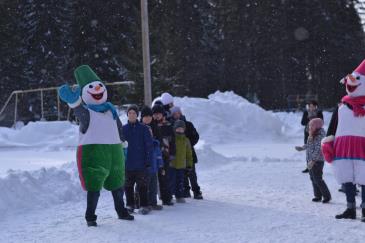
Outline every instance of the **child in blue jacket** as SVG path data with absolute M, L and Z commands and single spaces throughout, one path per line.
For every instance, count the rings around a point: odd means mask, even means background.
M 127 109 L 128 119 L 128 123 L 123 126 L 123 134 L 126 141 L 128 142 L 127 157 L 125 165 L 126 175 L 125 189 L 127 202 L 127 207 L 130 212 L 133 212 L 135 208 L 135 192 L 134 187 L 137 185 L 140 199 L 140 206 L 139 213 L 144 215 L 149 213 L 150 210 L 148 206 L 148 185 L 149 171 L 151 166 L 153 145 L 151 134 L 148 127 L 137 120 L 139 111 L 137 106 L 132 105 Z
M 162 155 L 160 147 L 160 143 L 157 139 L 153 139 L 153 148 L 151 166 L 149 170 L 148 187 L 148 197 L 149 205 L 150 209 L 155 210 L 162 210 L 163 206 L 157 204 L 157 193 L 158 181 L 158 177 L 157 172 L 158 174 L 159 169 L 163 168 L 164 163 L 163 162 Z

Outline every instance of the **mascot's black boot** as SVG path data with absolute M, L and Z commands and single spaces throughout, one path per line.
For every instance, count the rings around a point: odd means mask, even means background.
M 356 209 L 354 208 L 347 208 L 343 213 L 335 216 L 336 219 L 356 219 Z

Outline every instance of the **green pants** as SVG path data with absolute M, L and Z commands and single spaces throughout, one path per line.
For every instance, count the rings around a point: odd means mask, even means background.
M 77 160 L 79 175 L 82 187 L 87 191 L 100 191 L 103 187 L 107 190 L 111 191 L 119 188 L 123 186 L 125 181 L 125 160 L 123 150 L 121 144 L 91 144 L 89 145 L 79 145 L 77 152 Z

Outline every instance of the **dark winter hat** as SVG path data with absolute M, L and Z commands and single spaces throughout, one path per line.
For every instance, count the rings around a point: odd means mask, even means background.
M 172 107 L 171 110 L 170 108 L 171 114 L 178 113 L 182 114 L 182 111 L 180 107 L 176 106 Z
M 130 105 L 127 110 L 127 114 L 128 114 L 130 110 L 134 110 L 138 116 L 139 112 L 139 110 L 137 105 Z
M 174 130 L 176 130 L 178 128 L 182 128 L 186 129 L 186 125 L 184 121 L 180 120 L 178 120 L 174 122 Z
M 148 116 L 152 116 L 153 114 L 152 109 L 150 107 L 146 106 L 142 108 L 141 113 L 141 118 Z
M 315 100 L 311 100 L 306 104 L 311 105 L 318 106 L 318 102 Z
M 155 105 L 154 107 L 153 105 L 152 112 L 154 114 L 158 113 L 165 114 L 165 110 L 164 110 L 163 106 L 159 105 Z
M 156 100 L 158 101 L 155 101 L 154 105 L 159 105 L 163 106 L 163 104 L 161 100 Z

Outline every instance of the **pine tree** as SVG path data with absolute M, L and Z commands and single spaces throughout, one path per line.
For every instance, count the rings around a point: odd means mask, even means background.
M 72 47 L 72 42 L 71 27 L 73 15 L 73 1 L 62 2 L 54 0 L 47 1 L 41 0 L 27 0 L 20 2 L 18 6 L 19 18 L 19 25 L 18 32 L 21 37 L 21 44 L 18 49 L 21 59 L 20 59 L 22 70 L 21 69 L 22 76 L 21 77 L 24 81 L 29 83 L 28 87 L 34 88 L 39 86 L 43 87 L 62 83 L 69 79 L 71 70 L 69 65 L 72 59 L 73 52 Z
M 8 97 L 12 91 L 18 88 L 17 84 L 19 80 L 18 79 L 19 67 L 15 61 L 13 60 L 18 59 L 18 53 L 15 51 L 19 43 L 19 39 L 17 35 L 16 28 L 17 23 L 16 14 L 17 1 L 8 0 L 0 2 L 0 34 L 2 42 L 0 46 L 0 56 L 1 54 L 0 63 L 0 87 L 3 95 L 0 96 L 0 104 L 3 104 Z
M 140 42 L 140 35 L 138 19 L 139 15 L 136 1 L 88 1 L 84 0 L 76 2 L 76 17 L 73 24 L 74 47 L 76 51 L 73 63 L 73 69 L 82 64 L 89 64 L 104 81 L 111 82 L 129 80 L 136 81 L 139 88 L 141 81 L 142 64 Z

